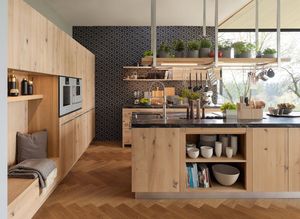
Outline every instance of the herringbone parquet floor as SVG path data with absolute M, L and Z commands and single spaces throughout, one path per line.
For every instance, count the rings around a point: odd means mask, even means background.
M 224 218 L 237 219 L 251 218 L 254 219 L 275 219 L 279 218 L 292 219 L 300 218 L 300 199 L 282 199 L 254 200 L 245 199 L 241 200 L 231 199 L 210 199 L 202 200 L 198 199 L 184 200 L 135 200 L 132 192 L 131 194 L 131 165 L 130 160 L 131 152 L 129 148 L 122 149 L 115 143 L 97 143 L 88 149 L 69 174 L 62 182 L 37 213 L 33 219 L 92 219 L 96 218 L 113 219 L 141 218 L 170 219 L 180 219 L 184 218 L 191 219 L 220 219 Z

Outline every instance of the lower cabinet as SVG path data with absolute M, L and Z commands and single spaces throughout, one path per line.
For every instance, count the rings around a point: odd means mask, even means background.
M 75 120 L 71 120 L 60 127 L 60 148 L 61 166 L 62 176 L 66 175 L 73 165 L 75 161 L 75 145 L 76 127 Z
M 289 151 L 288 149 L 289 157 L 289 191 L 292 192 L 300 192 L 300 143 L 299 139 L 300 133 L 300 128 L 289 128 Z
M 65 176 L 70 170 L 74 164 L 81 156 L 85 151 L 95 136 L 95 110 L 93 109 L 65 123 L 60 126 L 60 149 L 61 165 L 62 175 Z
M 135 128 L 132 132 L 133 136 L 132 153 L 132 192 L 179 192 L 179 171 L 180 173 L 179 162 L 180 147 L 179 138 L 180 134 L 179 129 L 157 128 Z
M 253 131 L 253 192 L 289 192 L 289 175 L 288 165 L 289 157 L 288 152 L 289 148 L 288 141 L 288 136 L 289 130 L 286 128 L 254 128 Z

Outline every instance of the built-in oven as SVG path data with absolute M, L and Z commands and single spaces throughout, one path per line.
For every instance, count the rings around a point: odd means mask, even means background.
M 82 80 L 79 78 L 65 77 L 61 77 L 60 75 L 59 80 L 59 115 L 60 117 L 75 111 L 81 109 L 82 105 Z

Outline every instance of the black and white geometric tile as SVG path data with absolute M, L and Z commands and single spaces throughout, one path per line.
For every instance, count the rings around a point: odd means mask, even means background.
M 150 27 L 109 26 L 105 27 L 101 26 L 95 26 L 87 27 L 75 26 L 73 29 L 73 37 L 85 47 L 95 54 L 96 58 L 96 79 L 95 83 L 96 107 L 96 140 L 120 140 L 122 136 L 122 109 L 123 105 L 133 103 L 133 90 L 147 91 L 149 87 L 149 83 L 145 82 L 133 82 L 123 81 L 123 66 L 134 65 L 141 59 L 143 52 L 151 49 Z M 181 39 L 185 41 L 196 39 L 201 39 L 202 33 L 202 28 L 193 26 L 163 26 L 157 28 L 157 43 L 158 47 L 162 42 L 172 43 L 175 39 Z M 178 90 L 183 87 L 182 82 L 167 82 L 166 86 L 173 86 Z M 207 27 L 207 34 L 214 43 L 214 27 Z

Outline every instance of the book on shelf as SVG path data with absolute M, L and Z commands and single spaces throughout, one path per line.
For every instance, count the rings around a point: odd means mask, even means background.
M 209 188 L 211 185 L 210 179 L 209 168 L 204 164 L 200 164 L 195 163 L 191 164 L 187 164 L 186 168 L 187 172 L 187 187 L 190 188 Z

